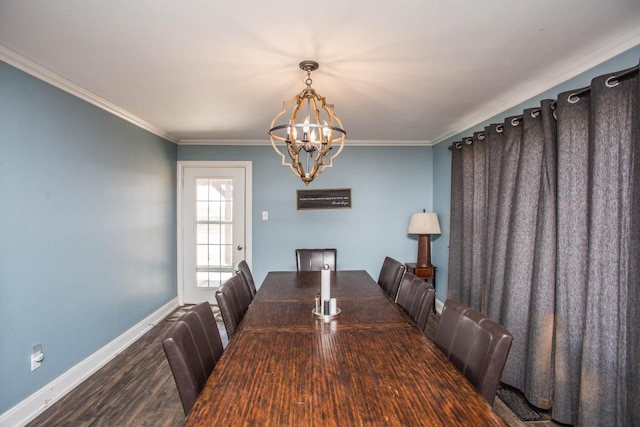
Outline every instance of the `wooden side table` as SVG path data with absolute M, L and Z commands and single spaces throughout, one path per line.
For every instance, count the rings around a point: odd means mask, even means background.
M 431 282 L 432 285 L 435 289 L 436 283 L 436 273 L 437 267 L 433 266 L 429 267 L 418 267 L 416 263 L 405 263 L 406 271 L 416 275 L 418 277 Z

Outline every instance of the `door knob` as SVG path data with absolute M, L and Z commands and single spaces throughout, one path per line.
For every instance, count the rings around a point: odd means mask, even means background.
M 238 245 L 237 248 L 237 250 L 243 250 L 243 246 L 242 245 Z

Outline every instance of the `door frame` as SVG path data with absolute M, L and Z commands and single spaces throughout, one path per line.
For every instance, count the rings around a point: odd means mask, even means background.
M 239 168 L 244 169 L 245 175 L 245 188 L 244 192 L 245 200 L 245 216 L 244 220 L 245 226 L 245 259 L 250 267 L 252 264 L 252 161 L 178 161 L 177 164 L 177 228 L 176 232 L 177 242 L 177 286 L 178 302 L 180 306 L 184 305 L 184 294 L 183 290 L 184 282 L 184 265 L 183 226 L 182 210 L 184 174 L 185 168 Z

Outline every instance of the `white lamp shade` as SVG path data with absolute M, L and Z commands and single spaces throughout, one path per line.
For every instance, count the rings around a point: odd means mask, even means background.
M 428 235 L 435 234 L 441 234 L 441 231 L 436 213 L 421 212 L 419 213 L 413 213 L 411 217 L 410 222 L 408 229 L 408 234 Z

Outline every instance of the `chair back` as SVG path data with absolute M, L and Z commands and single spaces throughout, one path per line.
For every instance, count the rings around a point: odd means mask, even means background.
M 223 352 L 223 346 L 218 326 L 212 311 L 211 306 L 208 302 L 203 302 L 194 306 L 189 312 L 184 315 L 184 320 L 190 327 L 192 331 L 196 330 L 199 336 L 194 334 L 198 342 L 198 350 L 200 351 L 206 371 L 210 373 L 221 356 Z M 204 338 L 198 340 L 199 337 Z
M 446 356 L 491 405 L 493 404 L 499 381 L 509 353 L 513 337 L 509 331 L 483 314 L 460 302 L 447 300 L 442 311 L 435 337 L 435 344 L 443 351 Z
M 411 273 L 405 273 L 400 283 L 396 302 L 409 316 L 418 326 L 424 333 L 426 328 L 427 322 L 433 306 L 435 298 L 435 289 L 427 282 Z
M 398 291 L 399 285 L 405 271 L 405 265 L 394 259 L 388 256 L 384 259 L 378 280 L 378 283 L 386 294 L 395 302 Z
M 216 290 L 216 298 L 223 320 L 227 334 L 228 339 L 231 339 L 238 325 L 241 321 L 248 308 L 251 303 L 253 298 L 241 275 L 234 275 L 226 281 Z
M 209 303 L 205 302 L 198 305 L 178 319 L 167 331 L 162 339 L 162 345 L 176 384 L 185 415 L 187 415 L 191 409 L 222 353 L 222 343 Z
M 256 292 L 257 292 L 254 280 L 252 274 L 248 265 L 246 261 L 242 260 L 236 265 L 235 270 L 236 274 L 242 273 L 245 283 L 248 286 L 252 296 L 255 296 Z
M 296 249 L 296 253 L 297 271 L 321 271 L 324 265 L 328 264 L 331 271 L 336 271 L 337 267 L 337 249 Z

